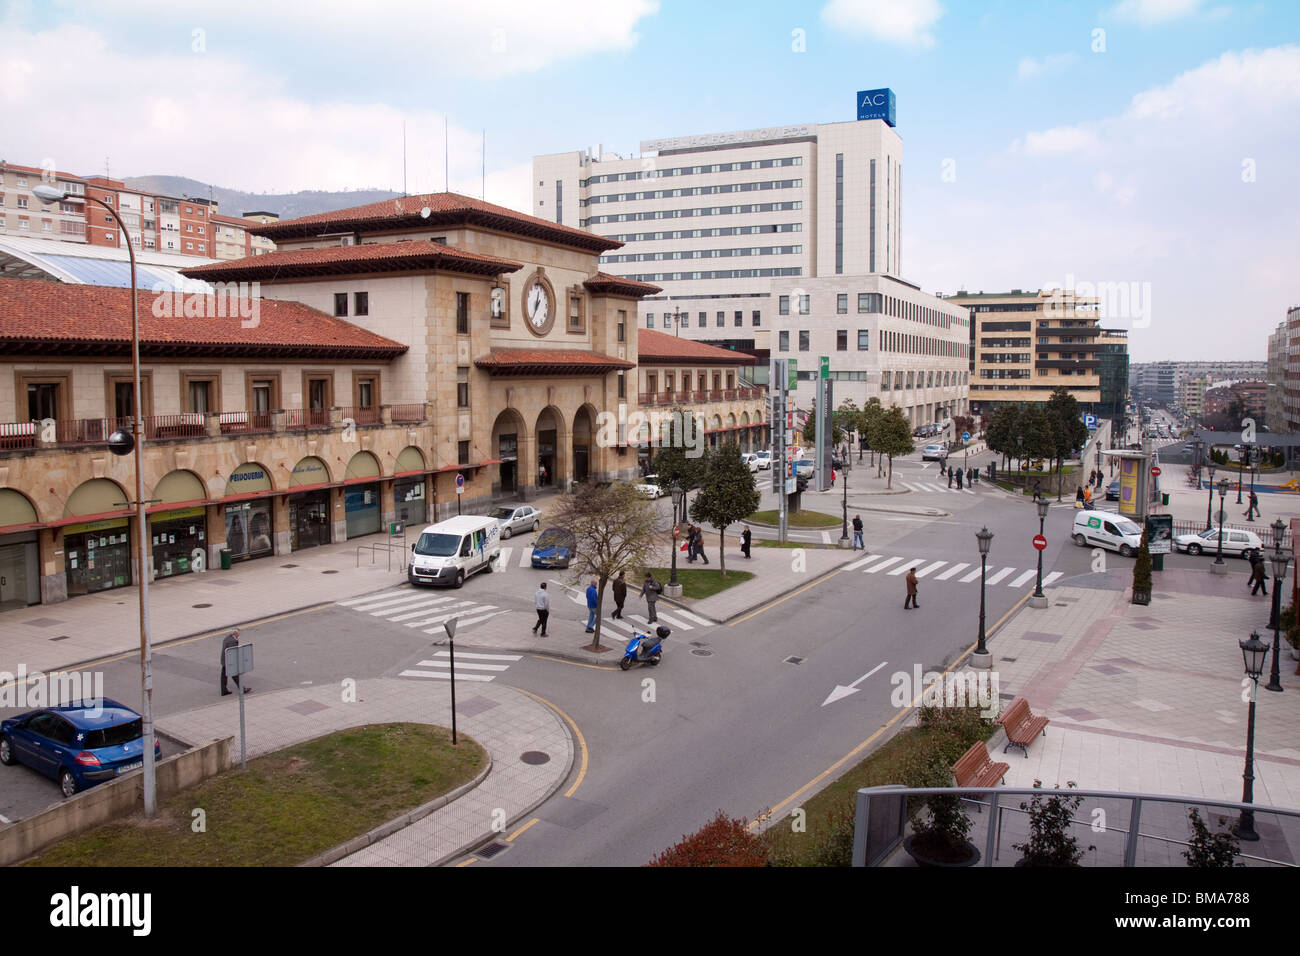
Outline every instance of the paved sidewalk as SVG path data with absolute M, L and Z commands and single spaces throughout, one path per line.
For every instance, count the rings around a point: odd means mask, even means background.
M 574 760 L 574 744 L 567 725 L 555 712 L 527 694 L 499 683 L 457 684 L 458 731 L 478 741 L 491 754 L 492 768 L 479 786 L 417 822 L 334 864 L 340 866 L 429 866 L 449 861 L 482 841 L 522 818 L 557 790 L 568 776 Z M 324 685 L 248 695 L 245 704 L 249 759 L 338 730 L 366 724 L 397 722 L 427 723 L 450 727 L 450 693 L 444 682 L 433 686 L 407 680 L 377 679 L 357 682 L 355 703 L 344 703 L 339 685 Z M 239 759 L 239 704 L 233 696 L 211 705 L 159 720 L 158 732 L 194 746 L 212 739 L 233 736 L 232 759 Z
M 1213 576 L 1205 569 L 1160 572 L 1150 606 L 1131 605 L 1127 591 L 1116 590 L 1126 576 L 1098 574 L 1097 587 L 1046 588 L 1051 603 L 1044 610 L 1024 606 L 989 642 L 1004 704 L 1016 696 L 1026 696 L 1035 712 L 1051 717 L 1047 733 L 1029 747 L 1027 758 L 1016 751 L 996 758 L 1008 762 L 1007 786 L 1031 787 L 1036 778 L 1048 787 L 1074 780 L 1081 788 L 1112 789 L 1233 800 L 1241 799 L 1247 717 L 1242 656 L 1237 642 L 1256 628 L 1271 647 L 1272 633 L 1264 629 L 1271 606 L 1261 597 L 1249 598 L 1240 576 Z M 1294 729 L 1300 720 L 1300 677 L 1283 641 L 1281 668 L 1284 693 L 1264 691 L 1268 671 L 1260 682 L 1256 722 L 1255 801 L 1261 805 L 1300 808 L 1300 753 Z

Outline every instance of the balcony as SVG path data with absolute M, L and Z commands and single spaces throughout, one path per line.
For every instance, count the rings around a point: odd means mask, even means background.
M 750 386 L 719 389 L 644 392 L 638 393 L 638 403 L 642 406 L 682 405 L 724 401 L 749 401 L 762 400 L 766 389 Z

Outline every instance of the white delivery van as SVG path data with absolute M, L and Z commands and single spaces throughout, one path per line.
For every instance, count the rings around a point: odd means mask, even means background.
M 1085 509 L 1077 512 L 1074 520 L 1072 538 L 1079 547 L 1100 547 L 1118 552 L 1125 556 L 1135 555 L 1140 550 L 1142 534 L 1140 527 L 1129 518 L 1112 513 Z
M 407 578 L 412 585 L 422 584 L 461 587 L 467 577 L 481 570 L 494 571 L 500 559 L 500 525 L 496 518 L 481 516 L 459 516 L 425 527 L 413 546 Z

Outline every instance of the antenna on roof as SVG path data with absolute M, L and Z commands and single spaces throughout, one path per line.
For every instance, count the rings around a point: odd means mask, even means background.
M 444 113 L 444 192 L 449 192 L 449 152 L 448 129 L 448 122 L 447 115 Z
M 486 173 L 485 174 L 486 137 L 485 128 L 482 133 L 481 160 L 482 160 L 481 199 L 486 200 L 485 189 L 485 183 Z
M 406 138 L 406 123 L 404 119 L 402 126 L 403 138 L 403 196 L 408 195 L 407 188 L 407 161 Z

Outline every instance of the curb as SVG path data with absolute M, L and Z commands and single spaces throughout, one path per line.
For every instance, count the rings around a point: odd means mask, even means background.
M 437 798 L 370 831 L 299 864 L 300 867 L 324 867 L 355 853 L 417 822 L 436 810 L 440 809 L 479 786 L 491 770 L 493 765 L 492 755 L 484 748 L 488 757 L 487 764 L 475 779 Z

